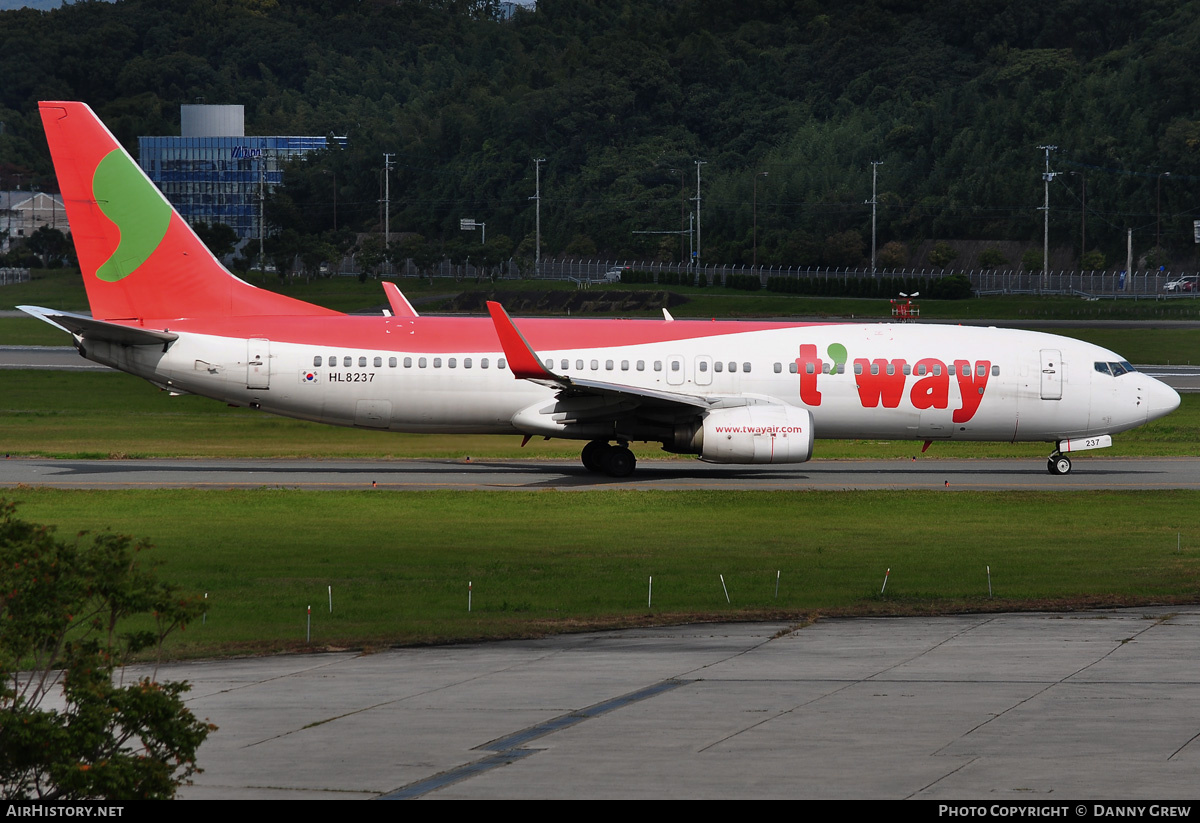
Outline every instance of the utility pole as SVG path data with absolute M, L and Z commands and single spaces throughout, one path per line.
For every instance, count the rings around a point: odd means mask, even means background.
M 531 199 L 535 199 L 536 211 L 535 256 L 535 276 L 540 275 L 540 252 L 541 248 L 540 233 L 540 165 L 547 161 L 543 158 L 535 158 L 533 162 L 535 163 L 535 196 Z
M 757 178 L 760 176 L 764 177 L 768 175 L 767 170 L 756 174 L 754 178 L 754 191 L 753 214 L 753 266 L 757 269 Z
M 1049 206 L 1049 184 L 1058 173 L 1049 171 L 1049 155 L 1051 151 L 1058 150 L 1056 145 L 1039 145 L 1038 149 L 1043 149 L 1045 153 L 1045 171 L 1043 175 L 1044 185 L 1044 243 L 1043 256 L 1042 287 L 1046 285 L 1048 274 L 1048 228 Z
M 385 237 L 384 241 L 385 251 L 390 243 L 390 170 L 393 166 L 392 158 L 396 155 L 393 153 L 383 153 L 384 161 L 385 190 L 384 199 L 384 217 Z
M 884 161 L 872 161 L 872 197 L 869 202 L 872 207 L 872 250 L 871 254 L 872 266 L 872 275 L 876 274 L 876 229 L 877 225 L 876 220 L 877 194 L 877 168 Z
M 259 236 L 259 258 L 260 268 L 265 269 L 264 239 L 265 205 L 264 184 L 266 156 L 265 152 L 260 154 L 259 161 L 259 184 L 258 188 L 259 210 L 258 232 Z
M 699 267 L 701 256 L 701 196 L 700 192 L 701 176 L 701 165 L 705 165 L 707 161 L 700 160 L 696 160 L 696 195 L 694 199 L 696 203 L 695 226 L 695 235 L 694 262 Z

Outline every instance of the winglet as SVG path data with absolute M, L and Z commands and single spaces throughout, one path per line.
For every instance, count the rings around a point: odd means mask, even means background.
M 406 317 L 415 318 L 419 316 L 411 304 L 396 285 L 394 283 L 383 281 L 382 285 L 389 302 L 392 313 L 395 317 Z
M 665 322 L 673 322 L 674 320 L 673 316 L 669 312 L 666 307 L 663 307 L 662 310 Z
M 515 325 L 503 307 L 498 302 L 488 301 L 487 306 L 503 350 L 514 376 L 519 379 L 546 380 L 558 382 L 561 378 L 546 369 L 532 348 Z

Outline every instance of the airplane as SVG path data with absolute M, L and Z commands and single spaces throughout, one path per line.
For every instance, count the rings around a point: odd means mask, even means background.
M 714 321 L 638 320 L 537 318 L 514 321 L 499 303 L 488 303 L 489 317 L 421 317 L 393 283 L 383 284 L 391 309 L 378 316 L 351 316 L 255 287 L 224 269 L 88 106 L 79 102 L 41 102 L 39 106 L 85 283 L 92 316 L 24 305 L 21 309 L 71 334 L 82 357 L 146 379 L 173 394 L 195 394 L 271 413 L 330 424 L 386 431 L 514 435 L 585 440 L 580 458 L 588 470 L 620 478 L 632 474 L 636 463 L 630 442 L 658 442 L 665 451 L 725 464 L 795 464 L 811 458 L 816 438 L 861 438 L 933 441 L 1044 441 L 1053 445 L 1046 467 L 1051 474 L 1068 474 L 1074 452 L 1111 446 L 1113 435 L 1161 417 L 1179 407 L 1180 395 L 1106 348 L 1033 331 L 921 324 Z

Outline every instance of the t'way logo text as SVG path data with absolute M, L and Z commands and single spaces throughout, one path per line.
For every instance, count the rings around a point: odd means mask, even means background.
M 954 360 L 952 367 L 937 358 L 924 358 L 917 361 L 910 371 L 916 379 L 908 393 L 909 400 L 915 409 L 946 409 L 949 405 L 949 390 L 951 375 L 957 380 L 962 405 L 953 411 L 952 420 L 956 423 L 966 423 L 974 417 L 983 398 L 991 370 L 991 361 Z M 897 408 L 904 396 L 908 379 L 906 359 L 856 358 L 854 362 L 854 378 L 861 403 L 864 408 Z M 800 345 L 800 355 L 796 360 L 800 381 L 800 399 L 808 406 L 820 406 L 822 395 L 818 387 L 824 364 L 815 345 Z

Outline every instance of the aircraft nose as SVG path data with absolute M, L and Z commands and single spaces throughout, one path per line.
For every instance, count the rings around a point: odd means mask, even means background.
M 1172 412 L 1178 408 L 1181 401 L 1178 392 L 1161 381 L 1151 378 L 1145 390 L 1145 398 L 1147 421 L 1158 419 Z

